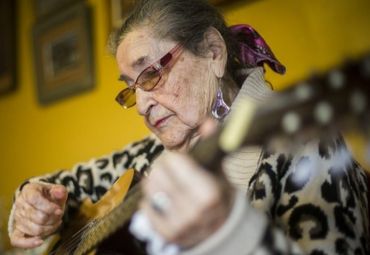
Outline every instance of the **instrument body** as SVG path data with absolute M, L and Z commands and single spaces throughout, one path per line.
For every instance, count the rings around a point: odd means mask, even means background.
M 79 254 L 79 249 L 84 246 L 88 246 L 87 251 L 81 254 L 91 255 L 106 254 L 125 254 L 129 255 L 140 254 L 144 254 L 139 250 L 142 248 L 137 245 L 137 252 L 127 244 L 132 244 L 133 240 L 127 229 L 127 225 L 123 227 L 115 234 L 119 234 L 120 238 L 120 242 L 104 241 L 97 249 L 98 239 L 105 240 L 107 237 L 105 232 L 111 232 L 109 230 L 110 226 L 105 226 L 102 232 L 103 236 L 99 237 L 95 236 L 93 241 L 89 236 L 91 243 L 86 242 L 86 233 L 95 228 L 97 222 L 104 221 L 105 217 L 111 213 L 113 209 L 117 208 L 125 199 L 128 193 L 129 189 L 135 185 L 138 180 L 133 169 L 129 169 L 115 182 L 111 188 L 100 200 L 95 203 L 88 199 L 83 202 L 77 214 L 73 216 L 66 226 L 64 226 L 62 231 L 51 240 L 50 247 L 45 254 L 53 254 L 57 255 L 66 254 Z M 122 249 L 123 249 L 130 253 L 116 253 Z M 116 247 L 112 247 L 113 243 Z

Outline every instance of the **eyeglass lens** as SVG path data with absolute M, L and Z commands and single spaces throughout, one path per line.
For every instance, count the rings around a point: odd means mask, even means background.
M 153 67 L 155 66 L 150 66 L 141 73 L 138 77 L 133 88 L 127 88 L 122 91 L 117 95 L 116 100 L 119 104 L 126 108 L 132 107 L 136 102 L 136 97 L 135 93 L 136 87 L 140 88 L 146 91 L 150 91 L 158 84 L 162 77 L 162 68 L 167 66 L 173 58 L 173 54 L 181 47 L 178 45 L 170 52 L 160 59 L 160 64 L 159 68 Z
M 135 105 L 136 101 L 135 91 L 132 89 L 126 88 L 117 95 L 116 100 L 119 104 L 126 108 L 133 107 L 131 106 Z

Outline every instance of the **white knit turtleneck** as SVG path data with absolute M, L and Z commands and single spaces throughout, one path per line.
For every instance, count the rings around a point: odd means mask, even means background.
M 226 157 L 223 162 L 223 168 L 226 176 L 231 183 L 237 188 L 246 192 L 250 178 L 255 173 L 257 165 L 262 149 L 258 146 L 246 146 L 231 154 Z M 245 100 L 246 98 L 254 100 L 258 103 L 264 102 L 273 95 L 273 92 L 267 84 L 264 78 L 264 72 L 262 67 L 257 67 L 259 68 L 247 69 L 244 71 L 248 76 L 244 82 L 240 90 L 231 107 L 231 112 L 238 107 L 240 101 Z

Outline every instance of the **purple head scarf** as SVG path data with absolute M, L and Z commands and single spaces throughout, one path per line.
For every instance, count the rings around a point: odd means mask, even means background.
M 251 26 L 243 24 L 238 25 L 234 25 L 230 27 L 232 33 L 239 43 L 240 49 L 240 59 L 243 63 L 247 65 L 258 66 L 263 66 L 264 63 L 268 64 L 271 69 L 276 72 L 280 74 L 284 74 L 286 70 L 285 66 L 280 63 L 272 52 L 270 48 L 265 41 Z

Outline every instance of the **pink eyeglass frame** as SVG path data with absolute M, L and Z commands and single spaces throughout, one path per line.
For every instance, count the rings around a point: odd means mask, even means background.
M 183 47 L 181 43 L 179 43 L 160 59 L 144 69 L 138 76 L 134 84 L 130 86 L 130 85 L 126 88 L 119 92 L 115 99 L 119 104 L 125 108 L 130 108 L 136 104 L 136 99 L 130 104 L 126 105 L 126 104 L 132 96 L 135 96 L 135 89 L 139 88 L 145 91 L 149 91 L 155 88 L 161 80 L 164 72 L 165 67 L 170 68 L 174 65 L 172 65 L 182 53 Z M 144 87 L 143 85 L 146 81 L 153 80 L 155 76 L 148 80 L 140 81 L 140 79 L 144 74 L 154 71 L 157 75 L 158 80 L 152 84 L 150 82 L 148 87 Z M 123 81 L 125 79 L 119 78 L 119 80 Z

